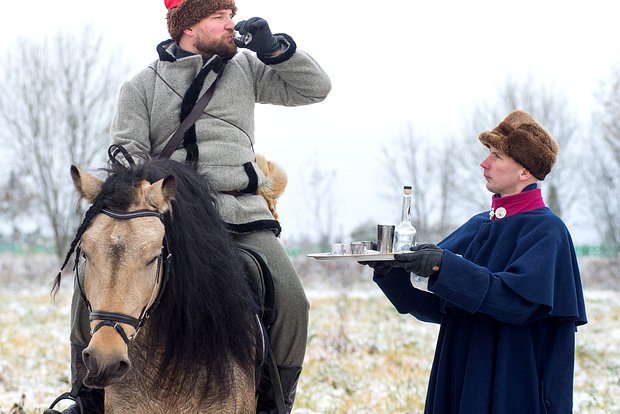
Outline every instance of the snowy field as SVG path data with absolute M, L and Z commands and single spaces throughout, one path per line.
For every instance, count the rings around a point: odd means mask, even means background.
M 369 269 L 353 263 L 319 262 L 303 258 L 295 260 L 311 302 L 311 326 L 305 365 L 298 389 L 294 414 L 328 414 L 421 413 L 438 326 L 419 322 L 410 316 L 398 315 L 372 282 Z M 39 413 L 61 392 L 68 390 L 69 371 L 68 320 L 72 283 L 68 274 L 54 303 L 48 292 L 59 265 L 55 258 L 47 256 L 0 256 L 0 414 Z M 589 324 L 581 328 L 577 335 L 577 356 L 575 378 L 575 413 L 620 413 L 620 291 L 607 288 L 617 285 L 620 275 L 615 274 L 611 282 L 584 278 Z

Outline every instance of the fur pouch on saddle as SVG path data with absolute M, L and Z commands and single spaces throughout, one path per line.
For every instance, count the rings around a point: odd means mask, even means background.
M 265 181 L 258 187 L 257 194 L 262 195 L 265 199 L 271 212 L 276 220 L 279 220 L 279 216 L 276 210 L 277 199 L 284 191 L 287 184 L 287 177 L 286 173 L 282 167 L 275 163 L 266 159 L 262 154 L 256 154 L 256 161 L 259 167 L 266 177 Z

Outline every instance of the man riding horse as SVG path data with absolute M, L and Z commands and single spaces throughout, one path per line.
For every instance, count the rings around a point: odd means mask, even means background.
M 209 176 L 218 192 L 216 205 L 237 246 L 253 251 L 266 260 L 273 277 L 274 291 L 273 323 L 270 328 L 270 340 L 283 391 L 287 413 L 291 411 L 306 349 L 308 314 L 309 305 L 299 278 L 287 254 L 278 240 L 281 228 L 269 207 L 274 205 L 263 198 L 265 185 L 269 179 L 259 167 L 254 150 L 254 104 L 259 103 L 293 106 L 316 103 L 325 99 L 331 88 L 330 79 L 312 57 L 298 49 L 293 39 L 285 34 L 273 34 L 264 18 L 254 17 L 236 24 L 232 20 L 237 10 L 234 0 L 164 0 L 167 10 L 167 26 L 172 39 L 164 41 L 156 47 L 160 57 L 122 86 L 117 111 L 111 130 L 112 143 L 124 146 L 134 157 L 146 159 L 158 156 L 171 136 L 205 93 L 210 94 L 210 100 L 195 123 L 184 133 L 182 144 L 171 155 L 172 160 L 188 162 L 200 173 Z M 91 325 L 79 292 L 75 292 L 72 308 L 71 351 L 72 383 L 74 391 L 78 390 L 87 412 L 102 412 L 102 390 L 80 387 L 85 371 L 81 353 L 89 343 Z M 276 413 L 275 395 L 267 391 L 259 396 L 259 412 Z M 63 412 L 77 414 L 80 409 L 74 405 Z M 234 38 L 236 29 L 243 37 Z

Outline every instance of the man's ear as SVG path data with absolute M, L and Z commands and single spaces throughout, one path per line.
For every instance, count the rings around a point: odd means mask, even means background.
M 183 30 L 183 34 L 189 37 L 194 37 L 194 30 L 190 27 Z
M 522 166 L 519 176 L 520 181 L 526 181 L 532 178 L 533 176 L 531 172 L 526 168 Z

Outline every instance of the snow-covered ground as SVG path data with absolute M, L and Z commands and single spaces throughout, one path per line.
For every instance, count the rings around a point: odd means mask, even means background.
M 309 341 L 304 369 L 298 388 L 295 414 L 394 413 L 421 413 L 438 326 L 419 322 L 410 316 L 398 314 L 371 281 L 369 270 L 354 263 L 346 265 L 299 260 L 295 263 L 300 272 L 311 304 Z M 56 259 L 45 256 L 0 256 L 0 414 L 7 413 L 24 398 L 22 412 L 15 408 L 14 412 L 39 413 L 60 393 L 68 390 L 69 375 L 69 314 L 72 286 L 71 274 L 67 274 L 55 302 L 50 298 L 50 290 L 58 265 Z M 575 386 L 575 413 L 620 413 L 620 292 L 587 287 L 586 292 L 589 324 L 581 328 L 577 335 Z

